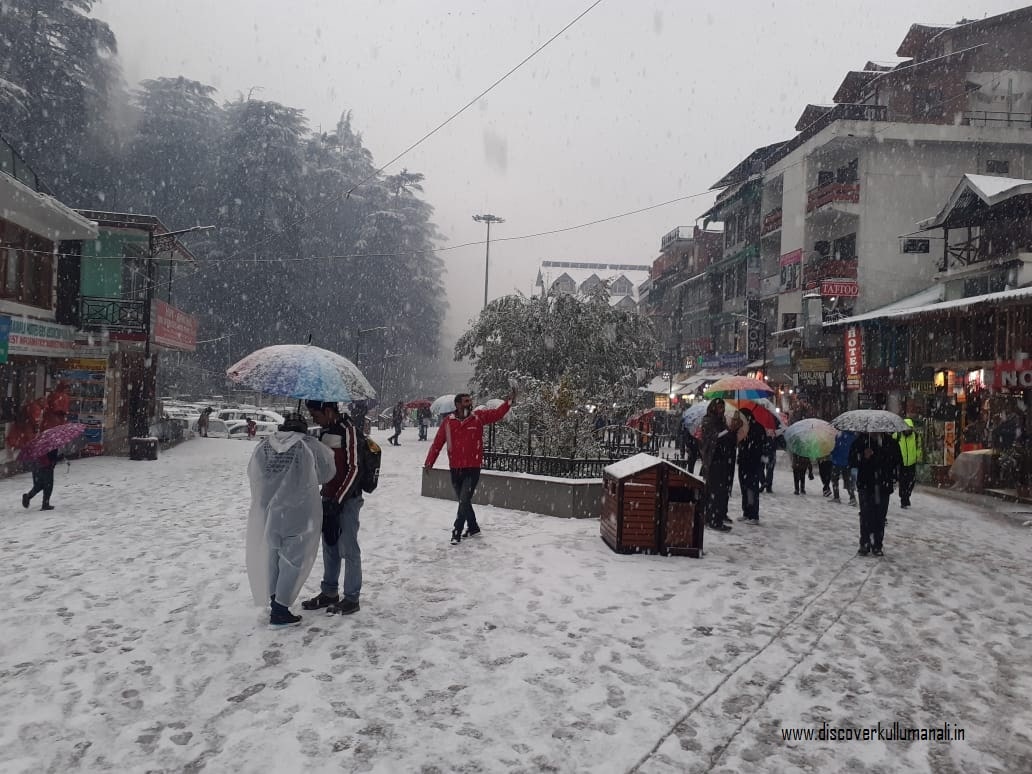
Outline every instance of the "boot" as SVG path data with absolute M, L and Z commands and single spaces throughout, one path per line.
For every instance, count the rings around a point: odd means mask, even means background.
M 52 510 L 55 508 L 48 502 L 50 501 L 44 501 L 42 505 L 41 510 L 45 511 L 48 510 Z

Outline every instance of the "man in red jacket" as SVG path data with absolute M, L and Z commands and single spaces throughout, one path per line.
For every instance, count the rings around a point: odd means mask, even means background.
M 453 526 L 451 545 L 458 545 L 463 537 L 474 537 L 481 533 L 472 505 L 472 498 L 480 476 L 483 454 L 483 428 L 502 419 L 508 413 L 516 394 L 514 388 L 502 405 L 494 409 L 472 410 L 472 396 L 463 392 L 454 397 L 455 411 L 446 417 L 440 426 L 424 463 L 424 475 L 431 470 L 442 448 L 446 442 L 452 483 L 458 500 L 457 518 Z M 463 534 L 464 525 L 467 531 Z

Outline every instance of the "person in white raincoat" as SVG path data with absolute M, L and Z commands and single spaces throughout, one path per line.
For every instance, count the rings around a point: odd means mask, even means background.
M 318 551 L 323 517 L 319 486 L 335 475 L 335 463 L 332 451 L 307 433 L 307 424 L 299 414 L 290 414 L 277 433 L 262 440 L 254 451 L 248 466 L 252 498 L 246 536 L 246 563 L 252 594 L 257 605 L 271 604 L 270 625 L 283 626 L 298 623 L 302 617 L 293 615 L 287 607 L 294 602 L 310 572 Z

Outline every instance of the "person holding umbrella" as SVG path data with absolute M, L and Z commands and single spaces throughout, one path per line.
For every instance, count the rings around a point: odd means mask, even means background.
M 899 446 L 882 432 L 860 433 L 853 443 L 849 455 L 850 467 L 857 469 L 856 485 L 859 497 L 860 513 L 860 540 L 858 555 L 863 556 L 869 555 L 882 556 L 884 532 L 889 501 L 892 494 L 896 475 L 901 463 Z
M 33 488 L 22 496 L 22 504 L 24 508 L 29 508 L 31 501 L 41 491 L 43 495 L 41 510 L 51 510 L 55 509 L 50 503 L 54 485 L 54 473 L 56 465 L 61 458 L 56 449 L 51 449 L 41 458 L 36 459 L 32 464 Z
M 759 498 L 763 477 L 763 457 L 766 444 L 766 432 L 759 422 L 754 419 L 750 409 L 742 409 L 741 413 L 747 421 L 748 429 L 738 448 L 738 472 L 742 502 L 742 514 L 741 521 L 755 525 L 759 524 Z
M 700 473 L 707 485 L 705 505 L 706 521 L 711 528 L 723 532 L 731 531 L 731 525 L 726 523 L 729 498 L 734 479 L 736 435 L 742 424 L 738 417 L 733 418 L 729 424 L 725 415 L 725 402 L 718 398 L 710 402 L 701 427 L 700 449 L 702 462 Z

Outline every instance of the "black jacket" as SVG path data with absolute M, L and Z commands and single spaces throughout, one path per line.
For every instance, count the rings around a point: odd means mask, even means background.
M 738 464 L 740 473 L 745 474 L 757 473 L 762 467 L 761 459 L 764 455 L 767 444 L 767 437 L 764 429 L 757 421 L 751 421 L 745 438 L 738 446 Z
M 891 492 L 898 477 L 902 462 L 898 444 L 882 434 L 860 434 L 850 447 L 849 459 L 850 467 L 858 469 L 856 484 L 859 489 L 871 490 L 878 489 Z M 868 447 L 874 453 L 868 457 L 866 453 Z

